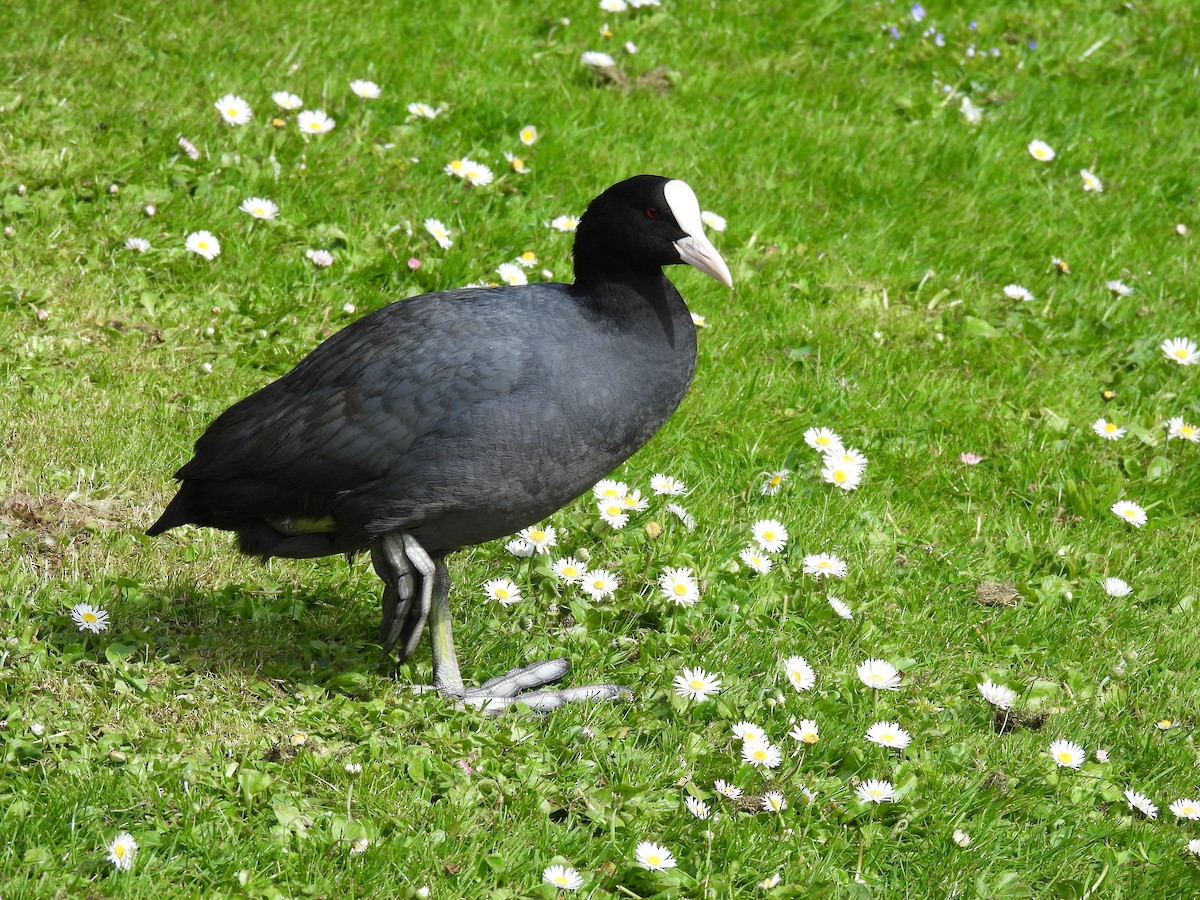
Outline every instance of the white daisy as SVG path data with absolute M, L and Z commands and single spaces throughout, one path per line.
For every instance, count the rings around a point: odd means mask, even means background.
M 551 220 L 550 227 L 561 232 L 574 232 L 578 225 L 578 218 L 568 215 L 561 215 Z
M 753 539 L 765 552 L 774 553 L 782 551 L 789 537 L 787 530 L 779 521 L 771 519 L 764 519 L 754 523 L 752 527 Z
M 706 316 L 693 312 L 692 311 L 691 316 L 693 324 L 696 328 L 707 328 L 711 327 L 710 323 L 707 320 Z
M 1200 838 L 1188 840 L 1187 847 L 1187 852 L 1193 856 L 1200 856 Z
M 767 496 L 778 494 L 781 489 L 784 482 L 790 474 L 790 470 L 784 469 L 767 473 L 760 487 L 760 494 Z
M 583 589 L 595 600 L 602 600 L 612 596 L 619 585 L 618 580 L 614 574 L 605 569 L 596 569 L 584 574 L 579 582 Z
M 593 489 L 593 496 L 598 500 L 618 500 L 626 495 L 630 489 L 625 483 L 609 479 L 604 479 L 596 483 Z
M 521 538 L 516 538 L 506 543 L 506 549 L 514 556 L 520 558 L 528 558 L 533 556 L 536 551 L 535 547 L 531 542 Z
M 761 727 L 754 723 L 746 721 L 736 723 L 732 728 L 733 733 L 735 737 L 744 742 L 752 742 L 766 739 L 765 731 Z
M 756 767 L 761 767 L 772 769 L 779 767 L 782 758 L 780 750 L 765 739 L 754 741 L 748 741 L 744 743 L 742 753 L 743 760 Z
M 1122 500 L 1115 503 L 1110 509 L 1114 514 L 1134 527 L 1139 528 L 1147 522 L 1148 518 L 1144 509 L 1135 502 Z
M 515 263 L 523 268 L 530 269 L 536 266 L 538 262 L 536 254 L 532 251 L 525 251 L 514 259 Z
M 719 677 L 700 668 L 685 668 L 674 678 L 675 692 L 681 697 L 699 702 L 703 702 L 713 695 L 719 692 L 722 681 Z
M 1200 801 L 1187 798 L 1180 798 L 1171 803 L 1169 807 L 1170 811 L 1178 818 L 1190 820 L 1200 820 Z
M 802 562 L 802 570 L 807 573 L 819 578 L 830 577 L 845 578 L 848 568 L 846 563 L 834 554 L 826 554 L 822 553 L 805 556 Z
M 1086 753 L 1078 744 L 1064 739 L 1060 739 L 1050 743 L 1049 752 L 1052 758 L 1059 767 L 1066 767 L 1078 770 L 1086 759 Z
M 1197 345 L 1189 338 L 1180 337 L 1165 340 L 1159 347 L 1166 358 L 1181 365 L 1193 365 L 1200 362 L 1200 355 L 1197 351 Z
M 675 477 L 660 473 L 655 473 L 650 480 L 650 487 L 656 495 L 682 495 L 687 493 L 687 489 L 684 483 Z
M 614 13 L 627 11 L 628 7 L 626 0 L 600 0 L 599 7 L 602 11 Z
M 609 68 L 614 66 L 615 62 L 609 54 L 597 51 L 585 51 L 581 56 L 581 64 L 595 68 Z
M 272 99 L 280 109 L 287 111 L 293 111 L 299 109 L 303 106 L 303 101 L 296 94 L 285 91 L 280 91 L 272 93 Z
M 895 801 L 895 790 L 890 781 L 871 779 L 860 784 L 856 789 L 856 794 L 862 802 L 878 803 Z
M 587 564 L 574 557 L 559 558 L 551 565 L 551 572 L 558 578 L 569 584 L 580 583 L 587 571 Z
M 1047 162 L 1053 160 L 1056 155 L 1054 150 L 1047 144 L 1040 140 L 1032 140 L 1028 146 L 1029 153 L 1036 159 L 1040 161 Z
M 787 803 L 783 793 L 776 791 L 770 791 L 763 794 L 762 807 L 764 811 L 771 812 L 781 812 L 787 808 Z
M 80 631 L 88 631 L 94 633 L 99 633 L 108 629 L 108 613 L 103 609 L 87 603 L 79 603 L 71 608 L 70 615 Z
M 681 505 L 672 503 L 667 505 L 666 509 L 671 514 L 680 520 L 686 529 L 690 531 L 695 528 L 696 522 L 693 516 Z
M 453 242 L 450 230 L 439 220 L 435 218 L 430 218 L 425 220 L 423 224 L 425 229 L 436 241 L 443 249 L 448 249 L 453 246 Z
M 200 152 L 191 141 L 181 135 L 178 139 L 178 143 L 180 147 L 191 160 L 199 160 L 201 156 Z M 157 209 L 152 205 L 146 206 L 147 215 L 154 215 Z
M 702 800 L 688 795 L 685 800 L 685 804 L 689 812 L 698 819 L 707 820 L 711 818 L 711 810 L 708 804 Z
M 247 198 L 238 208 L 256 219 L 267 220 L 275 219 L 279 213 L 279 208 L 275 203 L 267 199 L 255 197 Z
M 602 520 L 615 530 L 620 530 L 628 524 L 629 516 L 625 509 L 621 500 L 604 500 L 597 504 L 599 515 Z
M 378 99 L 381 95 L 381 89 L 379 85 L 372 81 L 359 79 L 350 82 L 350 89 L 359 97 L 363 99 Z
M 837 464 L 864 470 L 868 464 L 868 460 L 862 452 L 852 447 L 844 447 L 839 451 L 830 451 L 824 454 L 823 461 L 826 466 Z
M 1133 293 L 1133 289 L 1119 280 L 1110 280 L 1106 282 L 1106 288 L 1116 296 L 1128 296 Z
M 857 667 L 857 675 L 865 685 L 872 689 L 893 690 L 898 690 L 901 680 L 898 670 L 888 662 L 874 658 L 869 658 Z
M 850 607 L 844 601 L 833 595 L 829 595 L 827 599 L 830 606 L 837 615 L 842 618 L 848 620 L 853 619 L 853 613 Z
M 504 282 L 510 285 L 517 286 L 524 285 L 528 283 L 527 277 L 521 268 L 513 263 L 503 263 L 495 270 Z
M 521 143 L 527 146 L 533 145 L 538 140 L 539 136 L 537 128 L 533 125 L 526 125 L 521 128 L 518 135 Z
M 441 108 L 436 108 L 424 102 L 414 102 L 408 104 L 406 108 L 409 114 L 413 118 L 436 119 L 441 112 Z
M 715 781 L 714 786 L 717 792 L 730 799 L 737 799 L 741 797 L 743 793 L 741 789 L 720 779 Z
M 301 132 L 307 134 L 323 134 L 332 130 L 335 126 L 336 122 L 323 111 L 319 110 L 307 110 L 299 113 L 297 119 L 297 124 Z
M 843 443 L 841 437 L 827 428 L 821 427 L 811 427 L 804 434 L 804 439 L 807 445 L 823 453 L 840 452 L 843 448 Z
M 1184 422 L 1183 417 L 1173 417 L 1167 421 L 1166 426 L 1168 430 L 1168 440 L 1175 438 L 1179 438 L 1192 442 L 1200 442 L 1200 431 L 1194 426 Z
M 124 244 L 125 249 L 142 253 L 147 252 L 151 246 L 149 241 L 145 239 L 137 237 L 130 237 Z
M 252 119 L 252 111 L 250 105 L 242 98 L 232 94 L 227 94 L 216 101 L 214 105 L 226 123 L 233 125 L 245 125 Z
M 491 183 L 494 179 L 494 175 L 491 169 L 484 164 L 471 162 L 470 165 L 465 166 L 463 176 L 468 183 L 474 186 L 485 186 Z
M 818 742 L 819 738 L 819 731 L 818 726 L 815 720 L 807 719 L 802 719 L 798 725 L 789 732 L 789 736 L 796 740 L 810 745 Z
M 911 743 L 911 735 L 897 723 L 882 721 L 874 724 L 868 729 L 865 736 L 868 741 L 887 748 L 903 750 Z
M 324 249 L 308 249 L 305 254 L 312 264 L 319 268 L 327 268 L 331 266 L 334 260 L 332 253 Z
M 725 231 L 727 226 L 726 219 L 710 211 L 701 211 L 701 222 L 708 228 L 714 231 L 721 232 Z
M 753 571 L 759 574 L 766 574 L 770 572 L 772 565 L 772 561 L 769 557 L 762 555 L 761 551 L 754 547 L 746 547 L 739 553 L 739 557 L 745 565 Z
M 543 881 L 560 890 L 572 891 L 577 890 L 583 885 L 583 878 L 575 869 L 561 865 L 553 865 L 546 868 L 543 872 Z
M 985 700 L 990 704 L 1000 709 L 1006 710 L 1011 709 L 1016 699 L 1016 692 L 1007 686 L 995 684 L 989 678 L 982 683 L 977 684 L 978 689 Z
M 531 170 L 522 157 L 517 156 L 509 151 L 504 151 L 504 157 L 509 163 L 513 171 L 519 174 L 528 174 Z
M 647 509 L 649 504 L 647 500 L 642 497 L 639 489 L 634 489 L 623 496 L 619 501 L 625 510 L 629 512 L 643 511 Z
M 498 602 L 507 607 L 523 600 L 519 586 L 510 580 L 502 578 L 488 580 L 483 587 L 488 598 Z
M 675 568 L 667 567 L 658 579 L 662 596 L 680 606 L 692 606 L 699 600 L 700 594 L 699 587 L 691 570 L 687 568 Z
M 1127 429 L 1119 426 L 1115 423 L 1109 422 L 1103 418 L 1100 418 L 1091 424 L 1092 429 L 1097 435 L 1106 440 L 1118 440 L 1126 434 Z
M 968 123 L 974 125 L 978 124 L 982 121 L 983 115 L 982 109 L 973 103 L 968 96 L 964 95 L 961 100 L 960 105 L 960 111 L 966 119 Z
M 815 672 L 803 657 L 793 656 L 784 661 L 785 672 L 793 687 L 799 692 L 811 689 L 815 683 Z
M 970 846 L 972 839 L 968 833 L 960 829 L 955 829 L 952 835 L 952 839 L 957 846 L 964 849 Z
M 1083 182 L 1083 190 L 1086 192 L 1103 192 L 1103 185 L 1100 179 L 1094 174 L 1086 169 L 1081 169 L 1079 173 Z
M 206 229 L 189 234 L 185 242 L 185 248 L 209 260 L 213 259 L 220 254 L 221 250 L 219 240 Z
M 671 852 L 666 848 L 656 843 L 648 842 L 640 842 L 635 849 L 635 855 L 638 863 L 649 870 L 654 871 L 660 871 L 675 867 L 676 861 Z
M 1123 597 L 1132 593 L 1132 589 L 1128 583 L 1121 579 L 1116 577 L 1106 577 L 1103 581 L 1103 587 L 1106 594 L 1115 598 Z
M 139 845 L 128 832 L 120 832 L 109 846 L 108 851 L 108 858 L 116 868 L 126 871 L 130 870 Z
M 532 544 L 537 553 L 549 553 L 550 548 L 556 545 L 557 541 L 555 529 L 551 526 L 529 526 L 518 533 L 520 537 Z
M 1003 289 L 1004 294 L 1011 299 L 1026 302 L 1032 301 L 1036 298 L 1030 291 L 1022 286 L 1015 284 L 1008 284 Z
M 862 479 L 863 469 L 853 466 L 849 466 L 839 463 L 830 462 L 827 456 L 825 466 L 820 473 L 824 481 L 848 492 L 857 489 Z

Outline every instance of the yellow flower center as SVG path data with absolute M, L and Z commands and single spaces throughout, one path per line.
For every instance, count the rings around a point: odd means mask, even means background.
M 1113 423 L 1109 422 L 1104 424 L 1104 429 L 1106 433 L 1113 433 L 1117 430 L 1117 426 Z
M 779 476 L 774 476 L 769 480 L 768 484 L 773 487 L 778 487 L 781 483 L 783 479 Z
M 676 583 L 673 587 L 674 594 L 682 596 L 687 593 L 687 586 L 681 583 Z
M 569 879 L 564 875 L 558 875 L 553 878 L 554 884 L 565 886 L 569 883 Z
M 240 110 L 236 107 L 229 107 L 226 111 L 226 115 L 230 117 L 235 117 L 239 114 Z
M 545 532 L 541 530 L 535 530 L 530 533 L 530 540 L 536 543 L 539 543 L 545 540 L 546 536 Z
M 652 866 L 657 866 L 661 865 L 662 857 L 657 854 L 648 854 L 646 858 L 648 864 Z
M 89 611 L 82 613 L 82 617 L 85 622 L 90 623 L 94 623 L 98 621 L 98 618 L 96 614 Z
M 115 845 L 113 849 L 113 854 L 118 858 L 125 858 L 127 851 L 126 845 L 118 843 L 120 844 Z
M 504 587 L 498 587 L 495 589 L 496 597 L 501 600 L 509 598 L 509 593 Z
M 824 436 L 821 436 L 816 439 L 816 444 L 823 446 L 828 446 L 832 444 L 829 438 Z
M 833 472 L 833 476 L 835 481 L 840 484 L 846 481 L 847 477 L 847 473 L 843 469 L 838 469 Z
M 818 736 L 814 733 L 809 732 L 803 735 L 803 741 L 807 744 L 815 744 L 818 740 Z
M 762 536 L 763 540 L 771 542 L 775 541 L 776 537 L 774 531 L 768 530 L 764 531 Z
M 1183 359 L 1187 357 L 1188 353 L 1186 349 L 1181 347 L 1182 348 L 1177 348 L 1174 352 L 1175 356 L 1180 359 Z
M 1072 754 L 1068 751 L 1060 751 L 1056 758 L 1063 763 L 1068 763 L 1073 759 Z
M 689 687 L 694 690 L 702 690 L 705 686 L 705 682 L 698 678 L 693 678 L 689 683 Z
M 760 761 L 765 760 L 767 755 L 765 750 L 760 748 L 753 751 L 752 755 L 754 759 Z

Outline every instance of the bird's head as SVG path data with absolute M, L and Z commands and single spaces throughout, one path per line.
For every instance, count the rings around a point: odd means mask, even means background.
M 697 198 L 690 186 L 682 181 L 654 175 L 638 175 L 613 185 L 594 199 L 581 219 L 577 228 L 574 253 L 577 279 L 586 279 L 624 270 L 638 272 L 675 264 L 688 264 L 729 286 L 733 283 L 727 265 L 704 233 Z

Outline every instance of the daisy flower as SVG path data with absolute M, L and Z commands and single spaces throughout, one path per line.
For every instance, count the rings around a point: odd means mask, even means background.
M 519 174 L 528 174 L 531 170 L 522 157 L 517 156 L 509 151 L 504 151 L 504 157 L 509 163 L 513 171 Z
M 472 162 L 465 166 L 463 176 L 467 182 L 473 186 L 479 187 L 488 185 L 495 179 L 492 170 L 488 167 L 480 163 Z
M 551 526 L 531 526 L 519 531 L 519 536 L 530 543 L 538 553 L 549 553 L 550 548 L 556 545 L 557 541 L 555 529 Z
M 967 451 L 960 454 L 960 462 L 966 465 L 974 466 L 979 464 L 983 461 L 983 457 L 972 452 Z
M 960 105 L 960 111 L 966 119 L 968 123 L 973 125 L 978 124 L 982 121 L 983 115 L 982 109 L 973 103 L 968 96 L 964 95 L 961 100 Z
M 108 629 L 108 614 L 104 609 L 85 603 L 79 603 L 71 608 L 70 615 L 80 631 L 88 631 L 94 633 L 99 633 Z
M 1026 302 L 1031 301 L 1035 299 L 1034 295 L 1027 289 L 1022 286 L 1015 284 L 1009 284 L 1004 287 L 1003 291 L 1006 296 L 1011 299 Z
M 764 738 L 757 741 L 748 741 L 744 743 L 742 753 L 743 760 L 756 767 L 762 767 L 770 769 L 777 768 L 781 762 L 781 751 Z
M 734 736 L 744 742 L 753 742 L 767 739 L 764 730 L 756 724 L 747 721 L 743 721 L 734 725 L 732 729 Z
M 819 578 L 828 577 L 844 578 L 847 573 L 847 564 L 834 554 L 826 554 L 822 553 L 805 556 L 802 562 L 802 570 L 807 573 Z
M 952 835 L 952 839 L 957 846 L 964 849 L 970 846 L 972 839 L 968 833 L 960 829 L 955 829 Z
M 226 123 L 234 126 L 247 124 L 252 119 L 252 111 L 250 105 L 242 98 L 232 94 L 227 94 L 216 101 L 214 105 Z
M 780 873 L 777 873 L 772 876 L 766 878 L 759 882 L 758 887 L 763 890 L 770 890 L 777 886 L 780 882 L 782 877 Z
M 790 474 L 790 470 L 784 469 L 767 473 L 760 487 L 760 494 L 766 496 L 778 494 L 781 489 L 784 482 Z
M 803 657 L 794 656 L 787 659 L 784 663 L 785 672 L 793 687 L 799 692 L 812 688 L 815 683 L 815 672 Z
M 1167 421 L 1166 426 L 1168 430 L 1168 440 L 1174 438 L 1179 438 L 1193 442 L 1200 442 L 1200 433 L 1195 426 L 1185 423 L 1182 417 L 1173 417 Z
M 614 13 L 627 11 L 628 7 L 626 0 L 600 0 L 599 7 L 602 11 Z
M 206 229 L 189 234 L 185 242 L 185 248 L 209 260 L 213 259 L 220 254 L 221 250 L 219 240 Z
M 280 91 L 272 93 L 272 99 L 280 109 L 287 111 L 292 111 L 300 109 L 303 105 L 303 101 L 296 94 L 285 91 Z
M 878 803 L 895 801 L 895 789 L 889 781 L 870 779 L 860 784 L 856 789 L 856 794 L 862 802 Z
M 656 495 L 682 495 L 687 493 L 687 489 L 684 483 L 675 477 L 660 473 L 655 473 L 650 480 L 650 487 Z
M 705 316 L 692 312 L 691 317 L 693 324 L 696 328 L 707 328 L 712 327 Z
M 701 221 L 706 227 L 714 231 L 721 232 L 725 231 L 727 226 L 726 219 L 710 211 L 701 211 Z
M 1147 522 L 1148 518 L 1144 509 L 1136 503 L 1122 500 L 1117 502 L 1111 507 L 1111 511 L 1117 516 L 1127 522 L 1134 527 L 1139 528 Z
M 680 520 L 687 530 L 690 531 L 694 529 L 696 524 L 694 517 L 681 505 L 672 503 L 667 505 L 666 509 L 671 514 Z
M 796 740 L 810 745 L 818 742 L 819 738 L 819 731 L 818 726 L 815 720 L 804 719 L 789 732 L 789 736 Z
M 581 56 L 581 64 L 595 68 L 609 68 L 614 66 L 615 62 L 609 54 L 598 51 L 585 51 Z
M 648 842 L 640 842 L 635 849 L 635 857 L 639 864 L 651 871 L 661 871 L 675 867 L 676 861 L 671 852 L 666 848 L 656 843 Z
M 743 793 L 741 789 L 720 779 L 714 782 L 715 791 L 730 799 L 739 799 Z
M 1194 341 L 1188 338 L 1180 337 L 1165 340 L 1159 347 L 1166 358 L 1181 365 L 1193 365 L 1200 362 L 1200 354 Z
M 812 427 L 805 432 L 804 439 L 807 445 L 823 453 L 839 451 L 843 448 L 842 438 L 828 428 L 820 427 Z
M 570 215 L 561 215 L 551 220 L 550 227 L 561 232 L 574 232 L 578 225 L 578 219 Z
M 108 858 L 116 868 L 126 871 L 130 870 L 138 848 L 137 844 L 133 837 L 127 832 L 120 832 L 109 846 L 108 851 Z
M 746 547 L 739 553 L 739 557 L 745 565 L 753 571 L 759 574 L 766 574 L 770 572 L 772 565 L 772 561 L 769 557 L 763 556 L 757 548 L 751 547 Z
M 681 697 L 699 702 L 703 702 L 713 695 L 718 693 L 722 682 L 720 678 L 699 668 L 689 668 L 685 667 L 680 674 L 675 677 L 674 682 L 676 694 Z
M 379 85 L 372 81 L 359 79 L 350 82 L 350 89 L 359 97 L 363 99 L 378 99 L 381 95 L 381 89 Z
M 503 263 L 495 270 L 504 282 L 510 285 L 517 286 L 524 285 L 528 283 L 527 277 L 522 269 L 518 266 L 512 263 Z
M 569 584 L 573 584 L 581 582 L 587 570 L 586 564 L 574 557 L 559 558 L 551 565 L 551 572 L 558 578 Z
M 515 583 L 510 580 L 502 578 L 498 578 L 486 582 L 483 587 L 487 597 L 491 600 L 497 601 L 506 607 L 510 606 L 522 600 L 520 589 Z
M 308 249 L 305 254 L 312 264 L 319 268 L 327 268 L 332 265 L 334 258 L 330 251 L 323 249 Z
M 837 464 L 850 468 L 865 469 L 868 463 L 867 457 L 856 448 L 843 448 L 839 451 L 830 451 L 824 454 L 823 462 L 827 465 Z
M 648 501 L 641 497 L 640 490 L 634 489 L 621 498 L 619 501 L 625 510 L 630 512 L 643 511 L 648 508 Z
M 881 721 L 870 726 L 865 736 L 868 741 L 887 748 L 902 750 L 910 744 L 911 740 L 910 734 L 896 723 Z
M 868 687 L 873 689 L 898 690 L 900 683 L 900 676 L 898 670 L 888 662 L 874 658 L 869 658 L 857 667 L 857 674 L 861 681 Z
M 414 102 L 408 104 L 406 108 L 411 118 L 417 118 L 434 119 L 441 113 L 441 109 L 422 102 Z
M 684 606 L 694 605 L 699 599 L 700 595 L 699 588 L 691 570 L 687 568 L 674 568 L 668 567 L 658 578 L 660 589 L 663 596 L 677 605 Z
M 593 489 L 593 495 L 596 500 L 618 500 L 624 497 L 628 493 L 629 489 L 625 483 L 609 479 L 604 479 L 596 483 Z
M 273 220 L 279 215 L 279 208 L 275 203 L 267 199 L 255 197 L 247 198 L 239 207 L 239 209 L 257 219 L 264 220 Z
M 1200 839 L 1191 839 L 1187 845 L 1187 852 L 1194 856 L 1200 856 Z
M 1106 289 L 1116 296 L 1128 296 L 1133 293 L 1133 289 L 1119 280 L 1111 280 L 1106 282 Z
M 1000 709 L 1006 710 L 1011 709 L 1016 699 L 1016 692 L 1007 686 L 995 684 L 988 679 L 976 686 L 985 700 L 990 704 Z
M 1178 818 L 1190 820 L 1196 820 L 1200 819 L 1200 801 L 1186 798 L 1182 798 L 1176 800 L 1170 804 L 1169 809 Z
M 628 524 L 629 516 L 624 507 L 621 500 L 606 500 L 597 504 L 600 517 L 607 524 L 615 530 L 620 530 Z
M 849 620 L 853 619 L 853 614 L 851 609 L 843 600 L 831 594 L 827 599 L 829 604 L 832 609 L 839 617 Z
M 526 125 L 521 128 L 519 132 L 519 139 L 521 143 L 527 146 L 531 146 L 538 140 L 539 136 L 537 128 L 533 125 Z
M 530 269 L 537 265 L 538 261 L 536 254 L 532 251 L 525 251 L 514 259 L 515 263 L 523 268 Z
M 697 818 L 703 820 L 707 820 L 711 818 L 711 809 L 707 803 L 694 797 L 688 796 L 685 800 L 686 807 L 691 814 Z
M 754 523 L 752 527 L 753 538 L 760 548 L 769 553 L 774 553 L 782 551 L 789 537 L 787 530 L 779 521 L 765 518 Z
M 435 218 L 430 218 L 425 220 L 423 224 L 425 229 L 436 241 L 443 249 L 449 249 L 453 244 L 450 231 L 441 221 Z
M 579 581 L 584 590 L 595 600 L 602 600 L 612 596 L 619 585 L 617 578 L 614 574 L 604 569 L 596 569 L 583 575 Z
M 543 872 L 543 881 L 561 890 L 575 891 L 583 885 L 583 878 L 575 869 L 561 865 L 553 865 L 546 868 Z
M 1050 743 L 1049 752 L 1057 766 L 1078 769 L 1086 759 L 1086 754 L 1078 744 L 1067 740 L 1060 739 Z
M 142 253 L 147 252 L 151 246 L 148 240 L 136 237 L 130 237 L 124 244 L 125 249 Z
M 521 538 L 516 538 L 506 543 L 506 549 L 514 556 L 520 558 L 528 558 L 534 555 L 536 548 L 531 542 Z
M 1086 169 L 1081 169 L 1079 173 L 1083 182 L 1083 190 L 1086 192 L 1103 192 L 1103 185 L 1100 179 L 1094 174 Z
M 1034 140 L 1029 143 L 1028 148 L 1029 153 L 1036 159 L 1043 162 L 1047 162 L 1053 160 L 1056 155 L 1054 150 L 1047 144 L 1040 140 Z
M 1103 586 L 1105 593 L 1112 597 L 1117 598 L 1123 597 L 1129 595 L 1133 590 L 1126 581 L 1116 577 L 1106 577 L 1103 582 Z
M 297 125 L 302 133 L 311 134 L 323 134 L 332 130 L 337 123 L 322 110 L 307 110 L 299 113 L 297 120 Z
M 762 810 L 769 812 L 781 812 L 787 808 L 787 803 L 783 794 L 777 791 L 769 791 L 764 794 L 762 800 Z
M 1118 426 L 1114 423 L 1106 421 L 1104 418 L 1100 418 L 1091 425 L 1093 431 L 1102 438 L 1106 440 L 1118 440 L 1126 434 L 1127 429 Z
M 178 139 L 178 143 L 181 149 L 193 160 L 199 160 L 201 155 L 199 150 L 185 137 L 181 135 Z
M 847 492 L 855 490 L 861 482 L 863 469 L 853 466 L 849 466 L 836 462 L 832 462 L 830 457 L 826 457 L 826 464 L 820 473 L 823 480 Z
M 1051 259 L 1053 269 L 1060 275 L 1066 275 L 1070 273 L 1070 265 L 1066 260 L 1053 255 Z

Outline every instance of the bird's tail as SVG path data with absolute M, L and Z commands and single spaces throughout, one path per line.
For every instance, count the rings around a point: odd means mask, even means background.
M 170 529 L 186 524 L 197 522 L 195 507 L 197 498 L 197 487 L 195 482 L 184 480 L 175 496 L 170 502 L 160 517 L 145 533 L 149 536 L 157 536 Z

